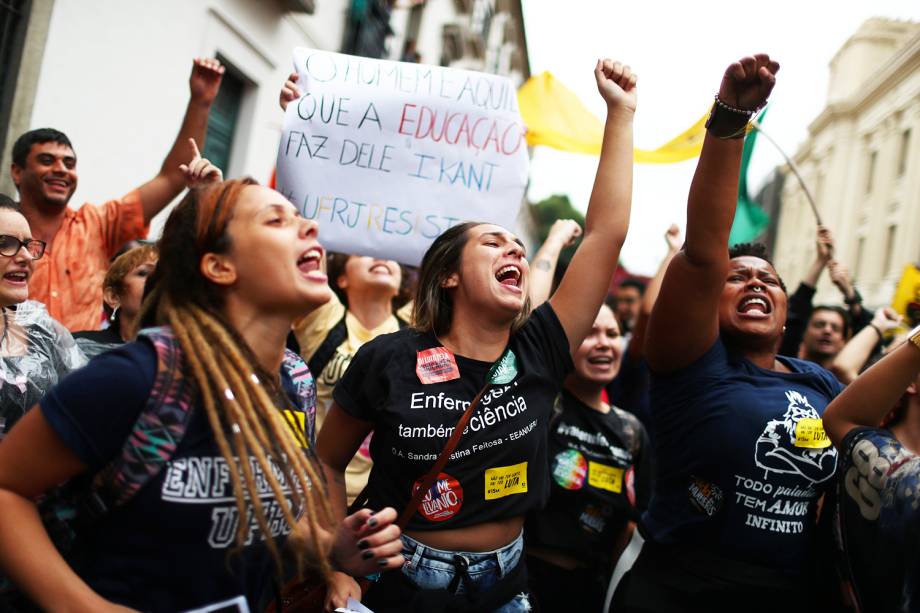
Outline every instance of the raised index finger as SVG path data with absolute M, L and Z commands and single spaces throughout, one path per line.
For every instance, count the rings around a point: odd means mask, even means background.
M 201 154 L 194 138 L 189 138 L 188 141 L 191 147 L 193 155 L 193 159 L 201 158 Z

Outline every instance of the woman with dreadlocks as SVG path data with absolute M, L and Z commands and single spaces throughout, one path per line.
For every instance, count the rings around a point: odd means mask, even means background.
M 151 612 L 223 607 L 255 611 L 270 594 L 271 580 L 309 564 L 328 576 L 333 566 L 358 575 L 402 565 L 395 510 L 359 511 L 334 525 L 312 451 L 315 387 L 305 364 L 284 348 L 293 321 L 330 299 L 315 222 L 300 218 L 294 206 L 278 193 L 247 179 L 222 182 L 189 193 L 168 219 L 159 247 L 160 262 L 141 312 L 142 323 L 162 326 L 145 330 L 137 340 L 101 356 L 54 388 L 0 444 L 0 563 L 15 582 L 41 609 L 118 610 L 125 606 Z M 66 561 L 49 536 L 32 500 L 63 482 L 73 483 L 92 480 L 92 501 L 105 503 L 104 510 L 81 521 Z

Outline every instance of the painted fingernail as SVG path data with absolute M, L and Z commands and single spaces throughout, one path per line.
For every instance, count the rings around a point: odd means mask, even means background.
M 375 527 L 378 525 L 378 521 L 375 516 L 374 518 L 372 515 L 372 517 L 368 519 L 367 523 L 369 527 Z
M 364 560 L 368 560 L 372 558 L 374 553 L 370 551 L 366 551 L 362 553 L 362 559 Z
M 378 566 L 383 567 L 387 566 L 388 562 L 388 560 L 384 558 L 380 558 L 382 559 L 378 559 Z
M 362 540 L 357 543 L 358 548 L 362 550 L 366 549 L 370 546 L 367 540 Z

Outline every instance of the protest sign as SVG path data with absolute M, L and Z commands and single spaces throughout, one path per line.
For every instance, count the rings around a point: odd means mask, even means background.
M 277 163 L 277 187 L 307 218 L 319 221 L 321 242 L 329 250 L 386 258 L 417 266 L 430 243 L 450 226 L 470 220 L 495 223 L 513 230 L 527 181 L 529 159 L 523 125 L 518 110 L 514 85 L 505 77 L 450 68 L 364 58 L 302 48 L 294 49 L 294 64 L 303 96 L 287 106 Z

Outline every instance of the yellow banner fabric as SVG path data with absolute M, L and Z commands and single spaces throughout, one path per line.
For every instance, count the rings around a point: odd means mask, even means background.
M 906 316 L 908 315 L 908 308 L 913 302 L 915 306 L 913 310 L 917 310 L 917 305 L 920 304 L 920 270 L 912 264 L 908 264 L 905 268 L 895 292 L 892 308 L 900 314 Z
M 599 155 L 603 136 L 603 123 L 585 107 L 575 94 L 548 72 L 532 77 L 518 90 L 518 102 L 521 115 L 528 129 L 527 140 L 529 146 L 543 145 L 563 151 Z M 655 150 L 634 150 L 634 158 L 637 163 L 656 164 L 675 163 L 699 157 L 705 133 L 705 124 L 709 110 L 688 129 Z

